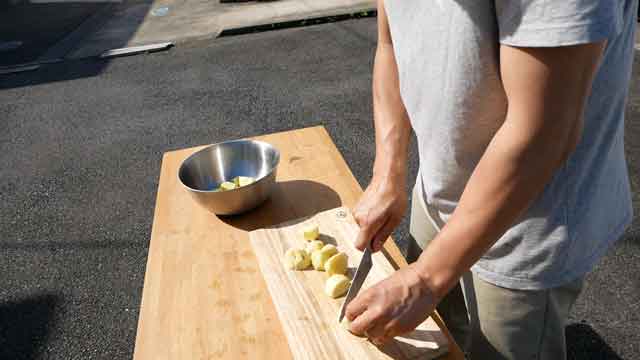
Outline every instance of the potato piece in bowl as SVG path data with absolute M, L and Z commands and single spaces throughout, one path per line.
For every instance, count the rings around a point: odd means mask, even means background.
M 226 191 L 235 189 L 236 187 L 235 183 L 227 181 L 226 181 L 222 183 L 219 188 L 222 191 Z
M 246 186 L 256 181 L 255 180 L 255 179 L 251 177 L 243 176 L 238 176 L 233 179 L 233 181 L 237 188 L 238 187 Z

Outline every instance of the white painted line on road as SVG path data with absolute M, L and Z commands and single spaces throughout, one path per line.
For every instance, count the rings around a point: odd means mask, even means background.
M 173 42 L 162 42 L 164 43 L 149 44 L 151 45 L 134 46 L 130 47 L 113 49 L 106 51 L 100 55 L 100 58 L 110 58 L 114 57 L 123 56 L 134 55 L 140 53 L 162 51 L 160 50 L 165 50 L 173 46 Z
M 0 67 L 0 75 L 16 73 L 30 71 L 36 70 L 40 68 L 40 65 L 36 64 L 31 64 L 29 65 L 24 65 L 5 67 Z

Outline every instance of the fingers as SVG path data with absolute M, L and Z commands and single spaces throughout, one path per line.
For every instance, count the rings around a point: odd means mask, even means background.
M 356 218 L 360 228 L 357 238 L 355 242 L 355 246 L 358 250 L 363 251 L 370 244 L 371 240 L 384 224 L 386 217 L 372 216 L 369 212 L 364 216 L 359 215 L 360 219 Z
M 393 339 L 397 334 L 397 322 L 393 320 L 389 322 L 387 322 L 380 317 L 373 315 L 373 311 L 368 311 L 356 319 L 356 322 L 351 323 L 350 331 L 356 334 L 364 334 L 373 343 L 379 346 L 383 345 Z M 359 332 L 362 328 L 353 326 L 361 326 L 356 323 L 360 318 L 364 318 L 368 323 L 369 328 L 360 333 Z
M 379 251 L 383 244 L 400 221 L 406 208 L 406 194 L 399 192 L 394 188 L 388 188 L 384 186 L 378 186 L 373 183 L 369 186 L 353 211 L 354 218 L 360 229 L 354 246 L 361 251 L 371 244 L 373 251 Z
M 372 251 L 376 252 L 381 250 L 385 242 L 391 234 L 397 225 L 398 221 L 396 221 L 393 217 L 389 217 L 382 227 L 375 233 L 371 241 L 372 245 Z
M 345 311 L 345 315 L 349 321 L 352 321 L 363 313 L 367 308 L 369 302 L 367 297 L 367 293 L 366 291 L 361 294 L 355 297 L 348 305 Z
M 378 323 L 367 331 L 367 336 L 370 341 L 376 345 L 380 346 L 389 341 L 392 338 L 388 334 L 385 325 Z
M 373 311 L 368 309 L 363 312 L 352 321 L 350 325 L 350 331 L 355 334 L 360 336 L 365 335 L 369 335 L 364 333 L 374 327 L 378 314 Z
M 366 227 L 360 227 L 360 230 L 357 237 L 354 245 L 356 249 L 361 250 L 359 251 L 364 251 L 369 244 L 370 244 L 370 240 L 375 230 L 368 226 L 364 226 Z

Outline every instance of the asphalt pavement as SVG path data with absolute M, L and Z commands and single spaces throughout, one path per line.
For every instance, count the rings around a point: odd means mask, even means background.
M 186 43 L 164 52 L 105 61 L 90 59 L 47 65 L 37 71 L 0 77 L 0 291 L 0 359 L 130 359 L 132 355 L 162 153 L 175 149 L 320 124 L 325 125 L 362 186 L 367 186 L 374 155 L 374 142 L 371 118 L 371 72 L 375 38 L 375 19 L 364 19 Z M 585 289 L 573 312 L 567 332 L 571 359 L 640 359 L 640 227 L 637 218 L 632 228 L 588 277 Z M 634 206 L 638 214 L 640 170 L 640 99 L 634 82 L 627 124 L 627 148 L 635 195 Z M 401 248 L 406 246 L 408 227 L 406 219 L 394 235 Z M 412 146 L 411 174 L 415 175 L 418 163 L 415 150 Z

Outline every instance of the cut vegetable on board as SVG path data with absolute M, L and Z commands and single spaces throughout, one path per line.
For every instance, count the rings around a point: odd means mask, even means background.
M 324 247 L 324 243 L 322 241 L 318 240 L 314 240 L 308 243 L 307 242 L 306 249 L 309 254 L 312 254 L 315 250 L 320 250 Z
M 307 251 L 303 249 L 291 248 L 284 254 L 284 261 L 285 265 L 288 269 L 297 270 L 303 270 L 307 268 L 311 265 L 311 261 L 309 255 Z
M 284 255 L 284 261 L 285 267 L 291 270 L 303 270 L 307 268 L 312 264 L 315 270 L 326 271 L 329 276 L 325 283 L 325 293 L 332 298 L 340 297 L 346 293 L 350 284 L 350 279 L 345 275 L 348 265 L 348 258 L 346 254 L 337 250 L 336 246 L 330 244 L 324 245 L 320 240 L 312 240 L 306 244 L 307 249 L 293 248 L 288 249 Z M 314 225 L 312 230 L 316 239 L 319 232 L 318 225 Z M 303 237 L 307 240 L 307 232 L 305 231 Z M 311 252 L 311 257 L 308 253 Z
M 314 251 L 311 256 L 312 264 L 314 269 L 319 271 L 323 271 L 325 270 L 324 266 L 327 260 L 338 252 L 336 247 L 331 244 L 326 244 L 322 249 Z
M 332 298 L 336 298 L 340 297 L 346 293 L 350 285 L 350 281 L 348 277 L 344 275 L 340 274 L 336 274 L 329 277 L 326 282 L 325 287 L 325 293 Z
M 348 259 L 346 253 L 340 252 L 330 257 L 325 263 L 324 266 L 325 270 L 330 276 L 335 274 L 344 275 L 346 272 L 348 265 Z
M 319 226 L 315 224 L 310 224 L 312 225 L 307 225 L 303 230 L 303 235 L 305 240 L 310 241 L 312 241 L 318 239 L 320 233 L 319 230 Z
M 352 360 L 371 359 L 398 360 L 433 359 L 447 352 L 448 340 L 433 320 L 429 318 L 412 333 L 396 337 L 381 349 L 377 347 L 366 339 L 358 337 L 346 330 L 347 325 L 339 323 L 338 316 L 351 280 L 349 276 L 355 270 L 364 254 L 353 246 L 359 230 L 348 208 L 338 208 L 318 213 L 310 218 L 296 219 L 286 223 L 250 232 L 250 239 L 262 274 L 264 278 L 294 359 L 345 359 Z M 332 239 L 328 245 L 335 247 L 336 252 L 326 259 L 322 265 L 325 271 L 293 271 L 283 266 L 283 256 L 289 248 L 304 249 L 309 242 L 303 237 L 303 229 L 309 224 L 315 224 L 319 226 L 320 239 Z M 395 270 L 382 252 L 377 252 L 372 255 L 372 267 L 362 286 L 363 291 L 391 275 Z M 345 253 L 347 260 L 346 273 L 329 275 L 327 260 L 339 253 Z

